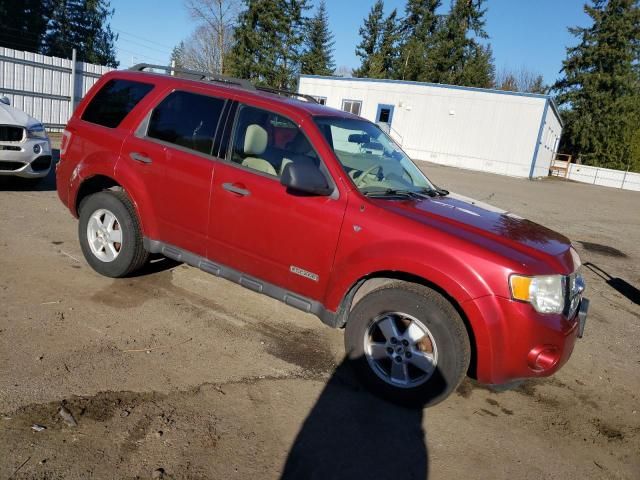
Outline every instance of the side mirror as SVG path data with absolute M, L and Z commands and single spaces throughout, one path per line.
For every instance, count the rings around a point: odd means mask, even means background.
M 281 176 L 281 184 L 291 190 L 321 196 L 329 196 L 334 191 L 329 185 L 325 176 L 318 167 L 310 163 L 303 163 L 291 162 L 286 165 Z
M 9 98 L 6 96 L 2 96 L 4 97 L 0 97 L 0 102 L 5 104 L 9 106 L 10 106 L 11 103 Z

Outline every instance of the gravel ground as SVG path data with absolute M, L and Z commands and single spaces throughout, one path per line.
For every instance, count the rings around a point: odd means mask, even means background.
M 313 317 L 186 266 L 158 259 L 136 278 L 113 280 L 96 275 L 84 261 L 76 237 L 77 224 L 57 199 L 52 176 L 32 190 L 4 178 L 0 183 L 0 392 L 0 479 L 172 478 L 307 479 L 352 478 L 640 479 L 640 291 L 640 194 L 556 180 L 529 181 L 421 164 L 440 186 L 493 204 L 549 226 L 572 238 L 584 261 L 605 272 L 600 277 L 587 268 L 588 294 L 592 301 L 586 332 L 568 364 L 552 378 L 528 382 L 498 393 L 467 379 L 448 401 L 422 412 L 394 407 L 362 391 L 343 362 L 342 332 L 329 329 Z M 58 413 L 62 404 L 74 417 L 78 426 L 69 426 Z M 36 433 L 32 428 L 35 423 L 47 428 Z

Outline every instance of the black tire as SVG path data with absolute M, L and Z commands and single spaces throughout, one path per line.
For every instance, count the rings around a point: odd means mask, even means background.
M 470 342 L 465 326 L 458 312 L 448 300 L 436 291 L 423 286 L 401 281 L 397 281 L 385 285 L 369 293 L 356 304 L 349 315 L 345 333 L 345 346 L 348 358 L 362 382 L 374 393 L 392 402 L 406 406 L 417 407 L 433 406 L 447 398 L 458 386 L 465 376 L 470 363 Z M 417 320 L 427 329 L 435 343 L 437 355 L 437 365 L 430 377 L 428 373 L 420 377 L 420 369 L 416 378 L 424 378 L 423 383 L 410 386 L 400 387 L 382 379 L 379 373 L 384 376 L 385 362 L 388 362 L 390 372 L 396 353 L 392 354 L 389 359 L 384 359 L 372 366 L 365 354 L 365 341 L 376 329 L 370 330 L 371 325 L 378 319 L 391 312 L 400 312 Z M 403 322 L 409 322 L 405 317 L 397 316 L 400 320 L 399 333 Z M 411 356 L 405 352 L 397 362 L 404 361 L 404 355 Z M 414 367 L 410 366 L 411 371 L 414 372 Z M 428 344 L 433 346 L 430 339 Z M 407 358 L 406 363 L 412 362 Z
M 85 258 L 91 267 L 97 272 L 105 276 L 115 278 L 124 277 L 131 274 L 143 266 L 147 261 L 149 255 L 143 245 L 143 237 L 136 211 L 129 197 L 123 191 L 103 191 L 84 198 L 79 209 L 79 221 L 78 232 L 81 248 Z M 106 209 L 114 214 L 122 231 L 122 241 L 118 255 L 113 261 L 103 261 L 94 254 L 89 244 L 87 232 L 87 226 L 92 214 L 101 209 Z

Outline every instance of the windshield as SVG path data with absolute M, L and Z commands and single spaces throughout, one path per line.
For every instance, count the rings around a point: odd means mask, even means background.
M 435 187 L 391 138 L 376 125 L 365 120 L 334 117 L 316 117 L 315 121 L 329 143 L 346 172 L 360 191 L 366 193 L 411 191 L 411 192 L 434 191 Z

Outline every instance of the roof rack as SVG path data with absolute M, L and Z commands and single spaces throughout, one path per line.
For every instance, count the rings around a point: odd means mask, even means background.
M 193 77 L 197 80 L 202 81 L 206 81 L 217 82 L 234 85 L 250 90 L 256 91 L 256 90 L 292 97 L 297 97 L 302 98 L 311 103 L 319 103 L 313 96 L 285 90 L 262 86 L 256 86 L 248 80 L 225 76 L 208 72 L 204 72 L 181 68 L 163 65 L 158 65 L 143 63 L 139 63 L 129 68 L 130 71 L 134 71 L 143 72 L 147 70 L 161 70 L 170 75 L 180 74 Z
M 285 96 L 296 97 L 302 98 L 309 102 L 309 103 L 313 103 L 317 104 L 319 103 L 317 99 L 311 95 L 294 92 L 282 89 L 278 89 L 270 87 L 262 86 L 255 86 L 254 88 L 258 90 Z
M 196 77 L 197 80 L 204 81 L 211 81 L 237 85 L 247 89 L 255 90 L 255 87 L 249 81 L 211 73 L 163 65 L 158 65 L 143 63 L 139 63 L 129 68 L 129 70 L 143 72 L 148 69 L 157 70 L 162 70 L 170 75 L 181 74 Z

